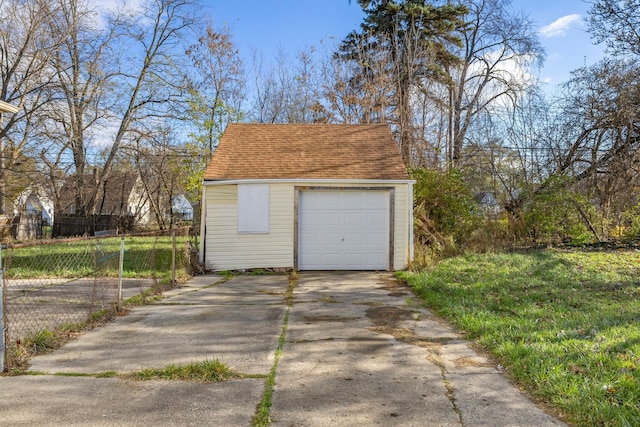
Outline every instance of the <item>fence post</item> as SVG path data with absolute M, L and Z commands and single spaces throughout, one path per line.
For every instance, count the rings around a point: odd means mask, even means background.
M 175 286 L 176 268 L 176 236 L 175 229 L 173 229 L 172 232 L 172 262 L 171 267 L 172 271 L 171 286 Z
M 2 264 L 2 246 L 0 243 L 0 372 L 5 372 L 5 360 L 6 356 L 5 351 L 5 345 L 6 335 L 4 319 L 5 308 L 4 287 L 4 272 Z
M 122 308 L 122 296 L 123 274 L 124 248 L 125 248 L 125 237 L 123 234 L 121 237 L 121 241 L 119 259 L 119 275 L 118 286 L 117 307 L 117 311 L 120 312 Z

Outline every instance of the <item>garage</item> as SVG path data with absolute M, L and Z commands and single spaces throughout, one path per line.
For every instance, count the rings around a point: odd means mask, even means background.
M 268 269 L 276 271 L 303 270 L 380 270 L 391 271 L 408 268 L 413 256 L 412 181 L 409 176 L 389 126 L 384 124 L 279 124 L 231 123 L 227 127 L 205 171 L 202 197 L 200 259 L 209 271 Z
M 298 270 L 387 270 L 389 266 L 390 250 L 390 190 L 361 190 L 357 189 L 336 191 L 328 189 L 299 191 L 298 222 Z

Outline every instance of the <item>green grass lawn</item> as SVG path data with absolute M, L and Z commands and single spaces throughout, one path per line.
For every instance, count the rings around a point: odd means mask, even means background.
M 516 381 L 537 397 L 549 403 L 566 416 L 568 421 L 578 426 L 640 426 L 640 252 L 567 252 L 554 250 L 514 254 L 489 254 L 464 256 L 446 260 L 428 271 L 417 273 L 400 273 L 433 310 L 467 332 L 469 338 L 474 339 L 493 354 Z
M 19 279 L 38 278 L 70 278 L 92 276 L 97 270 L 101 276 L 117 276 L 121 241 L 120 237 L 98 239 L 61 241 L 49 244 L 3 249 L 3 263 L 7 268 L 7 277 Z M 125 242 L 125 250 L 123 262 L 123 276 L 129 278 L 142 277 L 163 276 L 171 273 L 172 236 L 143 236 L 141 237 L 126 237 Z M 183 262 L 185 242 L 183 237 L 178 237 L 176 245 L 176 264 L 179 269 Z

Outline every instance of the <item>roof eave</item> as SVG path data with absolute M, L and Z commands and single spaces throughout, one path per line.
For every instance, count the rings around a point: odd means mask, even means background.
M 406 179 L 339 179 L 305 178 L 270 179 L 248 178 L 246 179 L 229 179 L 209 180 L 205 179 L 203 183 L 204 186 L 210 186 L 236 184 L 248 184 L 271 183 L 291 183 L 310 184 L 314 183 L 327 184 L 410 184 L 415 184 L 416 180 Z

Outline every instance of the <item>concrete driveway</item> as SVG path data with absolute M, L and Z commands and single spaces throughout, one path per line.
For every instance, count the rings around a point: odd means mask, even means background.
M 249 426 L 265 391 L 265 378 L 275 365 L 276 380 L 270 413 L 275 426 L 554 426 L 565 425 L 527 400 L 491 362 L 471 349 L 461 335 L 423 309 L 408 289 L 395 281 L 389 273 L 301 273 L 291 296 L 288 275 L 239 276 L 225 282 L 218 276 L 196 276 L 185 287 L 171 291 L 160 303 L 133 309 L 130 314 L 85 335 L 50 354 L 33 358 L 30 370 L 40 375 L 0 378 L 0 418 L 2 425 L 168 425 Z M 173 381 L 136 381 L 90 376 L 109 371 L 126 373 L 145 368 L 180 364 L 217 358 L 237 371 L 254 377 L 214 384 Z M 275 356 L 283 333 L 285 338 L 277 365 Z

